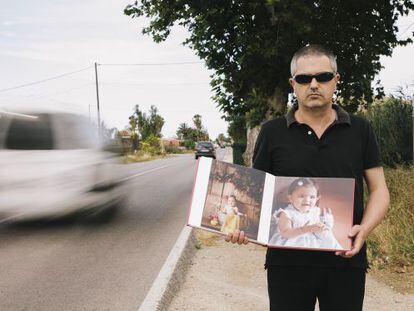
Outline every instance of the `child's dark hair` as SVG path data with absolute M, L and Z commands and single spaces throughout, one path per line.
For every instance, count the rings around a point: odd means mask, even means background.
M 231 196 L 232 197 L 236 200 L 237 200 L 235 195 L 231 194 L 232 195 L 228 195 L 228 200 Z
M 309 178 L 297 178 L 299 179 L 295 179 L 289 186 L 288 190 L 288 194 L 291 195 L 294 191 L 300 187 L 313 187 L 317 190 L 317 194 L 319 197 L 319 185 L 313 179 Z

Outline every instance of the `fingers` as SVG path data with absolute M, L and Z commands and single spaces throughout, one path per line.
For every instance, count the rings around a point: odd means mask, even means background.
M 240 245 L 243 244 L 248 244 L 249 240 L 244 231 L 241 231 L 237 230 L 232 233 L 228 233 L 225 237 L 225 241 L 228 242 L 236 243 Z
M 349 233 L 348 234 L 349 237 L 351 238 L 356 236 L 360 230 L 360 226 L 358 225 L 354 225 L 351 229 Z
M 350 256 L 350 257 L 354 256 L 359 252 L 363 245 L 364 241 L 363 233 L 360 230 L 353 241 L 353 245 L 351 250 L 346 252 L 345 255 L 346 256 Z
M 331 208 L 327 208 L 328 213 L 332 215 L 332 209 Z
M 354 238 L 353 241 L 351 250 L 343 252 L 336 252 L 335 254 L 341 256 L 345 258 L 350 258 L 354 256 L 359 252 L 363 245 L 366 237 L 365 238 L 365 233 L 363 229 L 360 225 L 356 225 L 351 228 L 351 229 L 348 235 L 349 237 Z
M 240 231 L 239 230 L 235 230 L 233 233 L 231 240 L 232 243 L 237 243 L 237 242 L 239 238 Z
M 245 235 L 244 231 L 241 231 L 239 235 L 239 237 L 237 241 L 237 242 L 240 246 L 244 241 Z

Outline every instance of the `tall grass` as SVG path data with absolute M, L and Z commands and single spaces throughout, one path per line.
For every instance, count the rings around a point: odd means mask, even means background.
M 413 127 L 412 116 L 413 108 L 409 101 L 391 97 L 387 97 L 373 104 L 367 110 L 359 112 L 369 120 L 376 135 L 380 149 L 382 159 L 385 165 L 395 167 L 400 164 L 405 164 L 412 163 L 413 157 L 412 149 L 413 143 L 412 134 L 413 136 Z
M 412 266 L 414 262 L 414 176 L 413 165 L 409 166 L 401 166 L 394 168 L 385 168 L 385 173 L 388 187 L 390 192 L 391 202 L 390 208 L 385 219 L 368 238 L 368 254 L 371 266 L 380 269 L 386 266 L 389 268 L 398 268 Z

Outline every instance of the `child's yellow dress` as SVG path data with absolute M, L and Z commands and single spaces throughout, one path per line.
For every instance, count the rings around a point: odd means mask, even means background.
M 239 229 L 240 225 L 240 216 L 236 214 L 232 206 L 227 205 L 225 206 L 226 214 L 225 219 L 221 228 L 221 232 L 226 233 L 233 233 L 234 231 Z

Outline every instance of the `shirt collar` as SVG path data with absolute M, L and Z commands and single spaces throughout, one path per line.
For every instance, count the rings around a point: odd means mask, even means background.
M 348 113 L 343 108 L 336 104 L 333 104 L 332 107 L 336 112 L 336 120 L 333 122 L 340 124 L 342 123 L 349 124 L 350 126 L 351 122 L 350 117 Z M 299 108 L 297 107 L 299 106 L 295 105 L 286 113 L 285 118 L 287 122 L 287 127 L 289 127 L 294 123 L 298 123 L 298 122 L 295 117 L 295 111 Z

